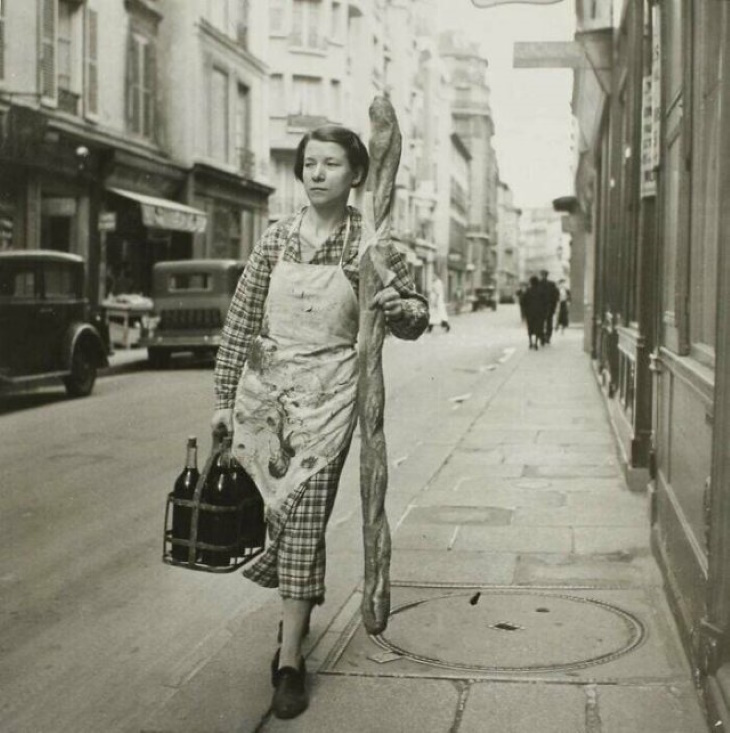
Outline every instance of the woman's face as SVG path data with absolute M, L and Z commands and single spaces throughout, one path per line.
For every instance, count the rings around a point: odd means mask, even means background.
M 305 149 L 302 173 L 303 182 L 306 193 L 313 206 L 325 206 L 337 203 L 346 204 L 351 187 L 359 181 L 359 172 L 352 170 L 345 151 L 338 143 L 310 140 Z

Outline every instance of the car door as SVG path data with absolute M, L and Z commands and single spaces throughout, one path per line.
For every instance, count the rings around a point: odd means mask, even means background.
M 35 328 L 42 346 L 41 353 L 42 370 L 48 372 L 54 372 L 66 369 L 67 365 L 64 352 L 64 340 L 70 324 L 83 317 L 79 310 L 83 309 L 77 274 L 77 269 L 73 263 L 58 261 L 43 262 L 42 283 L 42 303 L 38 310 Z
M 0 261 L 0 376 L 17 377 L 34 374 L 42 370 L 41 344 L 37 330 L 37 311 L 40 301 L 40 281 L 38 263 L 31 260 L 12 259 Z

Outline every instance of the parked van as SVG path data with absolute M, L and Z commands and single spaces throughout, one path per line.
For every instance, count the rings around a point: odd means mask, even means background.
M 172 353 L 187 352 L 216 354 L 220 340 L 220 335 L 230 302 L 245 263 L 232 259 L 205 260 L 192 260 L 159 262 L 154 265 L 152 299 L 154 303 L 154 312 L 143 319 L 143 328 L 140 346 L 147 348 L 149 361 L 155 368 L 163 368 L 168 365 Z

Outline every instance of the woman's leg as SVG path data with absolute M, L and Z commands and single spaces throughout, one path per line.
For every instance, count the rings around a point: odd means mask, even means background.
M 282 598 L 283 609 L 282 616 L 282 641 L 279 658 L 279 669 L 288 666 L 298 670 L 302 657 L 302 644 L 308 624 L 313 604 L 312 600 L 302 600 L 287 598 Z

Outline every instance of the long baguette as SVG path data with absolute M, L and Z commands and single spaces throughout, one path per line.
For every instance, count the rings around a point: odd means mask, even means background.
M 383 429 L 385 396 L 382 362 L 382 349 L 385 332 L 384 316 L 380 309 L 371 309 L 370 303 L 377 292 L 388 284 L 386 257 L 377 243 L 368 248 L 361 259 L 359 293 L 360 302 L 358 411 L 361 431 L 360 479 L 363 520 L 364 560 L 364 591 L 361 609 L 364 626 L 369 634 L 379 634 L 386 628 L 390 611 L 390 574 L 391 540 L 385 505 L 388 482 L 387 451 Z M 377 97 L 370 106 L 371 133 L 370 146 L 371 166 L 368 184 L 372 192 L 373 220 L 380 239 L 386 238 L 389 232 L 387 224 L 393 197 L 401 147 L 401 136 L 393 107 L 386 98 Z

